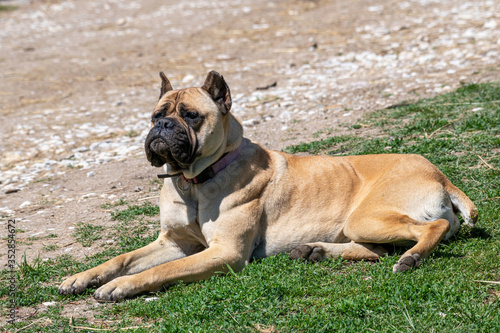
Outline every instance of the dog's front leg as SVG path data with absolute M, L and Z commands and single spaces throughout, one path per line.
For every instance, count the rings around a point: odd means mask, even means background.
M 214 244 L 202 252 L 170 262 L 155 267 L 140 273 L 134 275 L 124 276 L 114 279 L 98 289 L 93 296 L 98 300 L 106 302 L 115 301 L 135 295 L 144 292 L 161 290 L 163 286 L 167 286 L 179 281 L 188 282 L 192 282 L 206 279 L 216 274 L 228 272 L 229 267 L 237 271 L 243 268 L 248 258 L 244 258 L 240 251 L 222 245 Z
M 58 290 L 60 294 L 77 294 L 83 292 L 86 288 L 91 287 L 100 286 L 120 276 L 134 274 L 147 270 L 155 266 L 187 256 L 200 250 L 200 244 L 185 241 L 174 240 L 168 232 L 160 234 L 157 240 L 144 247 L 128 253 L 123 254 L 107 261 L 96 267 L 74 275 L 66 279 L 60 286 Z

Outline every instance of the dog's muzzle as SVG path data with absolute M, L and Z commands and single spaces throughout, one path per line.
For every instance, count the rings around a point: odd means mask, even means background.
M 171 117 L 166 117 L 158 120 L 148 134 L 146 138 L 145 149 L 147 158 L 153 166 L 159 167 L 166 163 L 170 165 L 175 169 L 180 169 L 185 168 L 192 164 L 195 158 L 196 144 L 196 137 L 188 126 L 176 119 Z

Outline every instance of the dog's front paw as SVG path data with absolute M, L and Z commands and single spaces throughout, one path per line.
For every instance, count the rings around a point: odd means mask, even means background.
M 94 276 L 86 271 L 74 275 L 68 278 L 59 286 L 58 290 L 59 294 L 65 295 L 82 293 L 86 289 L 89 287 L 99 285 L 100 283 L 100 276 Z
M 419 254 L 418 253 L 414 253 L 414 254 L 402 257 L 393 267 L 393 272 L 395 273 L 400 272 L 404 272 L 416 267 L 421 264 L 421 258 Z
M 117 278 L 98 288 L 94 294 L 95 299 L 100 302 L 113 302 L 129 297 L 133 296 L 141 292 L 141 291 L 138 285 L 131 276 L 123 276 Z

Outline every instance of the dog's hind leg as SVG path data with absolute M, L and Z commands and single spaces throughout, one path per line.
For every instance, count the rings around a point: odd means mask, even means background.
M 438 245 L 450 228 L 450 223 L 445 219 L 440 219 L 433 221 L 418 221 L 402 214 L 385 212 L 376 214 L 372 213 L 367 216 L 360 214 L 352 214 L 344 228 L 344 234 L 350 239 L 356 242 L 381 244 L 388 243 L 395 243 L 416 242 L 416 244 L 402 255 L 401 259 L 393 267 L 394 272 L 406 271 L 420 264 L 421 259 L 426 258 Z
M 300 246 L 290 252 L 289 257 L 292 259 L 303 259 L 314 262 L 320 261 L 326 258 L 334 258 L 341 257 L 346 260 L 377 260 L 381 256 L 385 255 L 388 252 L 381 246 L 371 244 L 351 242 L 347 243 L 333 243 L 318 242 L 314 243 L 308 243 Z

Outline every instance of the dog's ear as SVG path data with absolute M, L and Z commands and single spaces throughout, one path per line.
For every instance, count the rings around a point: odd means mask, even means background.
M 173 90 L 173 89 L 170 82 L 166 76 L 163 72 L 160 72 L 159 75 L 162 80 L 161 90 L 159 99 L 167 92 Z
M 218 105 L 221 111 L 225 114 L 229 112 L 231 108 L 232 102 L 229 88 L 224 79 L 222 75 L 214 71 L 209 72 L 205 81 L 202 87 L 202 89 L 206 90 L 212 98 L 214 102 Z

